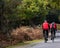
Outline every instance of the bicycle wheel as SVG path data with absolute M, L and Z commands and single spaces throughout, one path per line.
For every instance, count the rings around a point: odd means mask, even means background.
M 52 41 L 54 44 L 54 33 L 53 31 L 52 37 Z
M 47 38 L 46 31 L 45 34 L 45 42 L 46 44 L 48 39 Z

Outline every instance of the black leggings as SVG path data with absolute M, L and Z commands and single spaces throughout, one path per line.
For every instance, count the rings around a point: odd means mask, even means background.
M 43 35 L 45 39 L 45 32 L 48 39 L 48 30 L 43 30 Z
M 54 37 L 56 33 L 55 29 L 51 29 L 51 35 L 52 35 L 54 31 Z

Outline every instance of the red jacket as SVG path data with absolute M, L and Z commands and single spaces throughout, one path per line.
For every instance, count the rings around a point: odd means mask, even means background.
M 42 27 L 44 30 L 48 30 L 49 28 L 49 23 L 48 22 L 44 22 L 42 26 Z
M 54 28 L 57 29 L 57 26 L 55 22 L 54 24 Z M 52 24 L 50 24 L 50 30 L 52 28 Z

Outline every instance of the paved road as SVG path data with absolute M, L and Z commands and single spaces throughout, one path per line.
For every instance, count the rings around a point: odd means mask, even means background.
M 49 39 L 50 40 L 46 43 L 42 42 L 37 43 L 33 43 L 32 45 L 25 46 L 20 48 L 60 48 L 60 32 L 59 30 L 56 34 L 57 37 L 56 38 L 54 43 L 51 43 L 53 42 Z M 21 47 L 16 47 L 19 48 Z

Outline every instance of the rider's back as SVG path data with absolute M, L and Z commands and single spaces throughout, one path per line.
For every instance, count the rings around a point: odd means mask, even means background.
M 50 29 L 56 29 L 56 23 L 51 23 L 50 25 Z
M 43 28 L 44 30 L 48 30 L 49 29 L 49 25 L 48 22 L 44 22 L 43 24 Z

